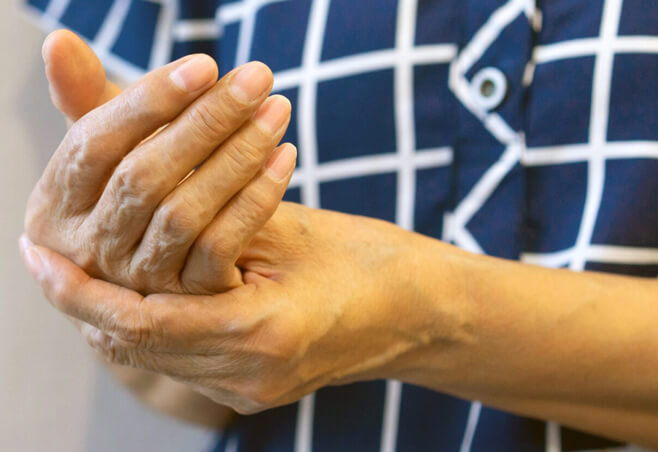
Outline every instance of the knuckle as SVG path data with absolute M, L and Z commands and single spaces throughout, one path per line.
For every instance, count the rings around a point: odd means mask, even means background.
M 198 240 L 198 245 L 204 254 L 207 255 L 210 261 L 224 261 L 231 260 L 239 255 L 241 250 L 240 242 L 233 237 L 222 234 L 214 237 L 203 236 Z
M 220 83 L 220 88 L 214 91 L 214 100 L 217 104 L 226 106 L 225 110 L 225 114 L 234 122 L 242 119 L 247 120 L 254 108 L 254 104 L 251 102 L 244 102 L 235 98 L 225 83 Z
M 190 111 L 190 122 L 192 126 L 191 131 L 203 142 L 215 142 L 226 135 L 233 128 L 231 126 L 233 122 L 230 117 L 226 116 L 224 112 L 204 102 L 201 102 Z M 221 103 L 216 105 L 222 105 Z
M 54 180 L 59 190 L 63 192 L 62 201 L 66 203 L 71 203 L 82 184 L 89 181 L 85 179 L 91 170 L 98 164 L 100 159 L 109 159 L 112 153 L 103 152 L 113 146 L 113 137 L 92 121 L 92 117 L 84 117 L 70 129 L 57 151 L 58 156 Z
M 134 368 L 138 368 L 138 364 L 137 356 L 134 349 L 125 348 L 118 345 L 113 341 L 110 341 L 110 344 L 106 347 L 97 350 L 105 360 L 110 364 Z
M 224 155 L 226 160 L 227 172 L 233 177 L 237 179 L 243 179 L 251 176 L 264 164 L 270 150 L 269 146 L 248 140 L 232 141 L 227 143 L 227 147 L 224 151 Z
M 148 329 L 138 324 L 134 324 L 120 324 L 115 327 L 114 336 L 120 341 L 132 347 L 137 348 L 143 346 L 148 340 L 149 333 Z
M 152 345 L 157 329 L 156 324 L 151 315 L 144 309 L 138 308 L 138 310 L 125 315 L 117 314 L 113 314 L 113 321 L 114 329 L 113 334 L 117 339 L 133 348 L 147 348 Z
M 136 158 L 126 157 L 115 171 L 113 177 L 113 189 L 118 201 L 122 204 L 129 205 L 138 208 L 141 206 L 145 207 L 150 204 L 156 201 L 155 197 L 161 180 L 152 166 Z
M 92 113 L 82 118 L 71 127 L 63 144 L 66 148 L 67 166 L 71 166 L 73 170 L 83 170 L 95 163 L 88 158 L 94 151 L 101 150 L 111 147 L 113 143 L 111 134 L 104 133 L 104 129 L 97 127 L 102 118 L 96 118 L 97 115 Z M 101 154 L 97 152 L 94 154 Z
M 131 87 L 125 90 L 123 94 L 117 97 L 112 105 L 118 113 L 126 112 L 130 112 L 131 117 L 138 121 L 145 121 L 162 124 L 169 121 L 173 114 L 172 109 L 173 103 L 166 95 L 163 100 L 161 85 L 155 73 L 150 73 Z
M 92 327 L 90 328 L 85 328 L 84 336 L 89 346 L 104 360 L 109 363 L 122 365 L 124 364 L 117 349 L 117 344 L 112 338 L 99 330 Z
M 252 228 L 256 225 L 262 223 L 262 219 L 264 214 L 272 209 L 273 201 L 271 195 L 263 193 L 257 193 L 246 189 L 241 195 L 242 199 L 234 213 L 234 219 L 244 228 L 248 230 Z
M 134 159 L 127 157 L 122 162 L 115 171 L 114 176 L 116 187 L 119 192 L 127 190 L 134 192 L 138 190 L 143 182 L 145 169 Z
M 264 212 L 268 212 L 274 209 L 278 203 L 279 198 L 274 190 L 261 189 L 255 190 L 245 190 L 243 193 L 245 203 L 248 207 L 245 209 L 260 217 Z
M 159 227 L 159 232 L 166 237 L 176 238 L 178 240 L 187 241 L 188 237 L 196 230 L 196 219 L 199 214 L 195 214 L 194 206 L 182 196 L 168 201 L 162 204 L 157 210 L 155 217 L 156 223 Z
M 86 147 L 94 141 L 95 135 L 91 132 L 92 128 L 90 123 L 92 122 L 91 113 L 90 115 L 84 116 L 71 126 L 66 136 L 65 142 L 70 148 L 78 149 Z

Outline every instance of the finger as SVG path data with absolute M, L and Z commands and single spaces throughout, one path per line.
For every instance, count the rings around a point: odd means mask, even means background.
M 54 105 L 73 123 L 89 112 L 112 99 L 121 93 L 121 89 L 107 79 L 106 74 L 100 61 L 94 52 L 84 41 L 71 31 L 65 30 L 57 30 L 49 35 L 44 42 L 42 52 L 52 100 Z
M 235 263 L 244 249 L 272 216 L 279 205 L 291 178 L 297 155 L 295 147 L 290 144 L 283 144 L 272 156 L 265 169 L 226 206 L 195 242 L 181 276 L 185 289 L 191 293 L 220 293 L 236 286 L 236 276 L 240 278 L 240 272 L 235 268 Z
M 192 170 L 201 163 L 225 140 L 244 124 L 254 113 L 267 96 L 272 86 L 272 73 L 263 63 L 253 62 L 239 68 L 224 78 L 161 132 L 141 145 L 122 162 L 115 171 L 89 220 L 91 226 L 101 225 L 111 231 L 121 231 L 120 241 L 113 241 L 108 249 L 109 258 L 115 261 L 132 252 L 144 233 L 157 206 L 180 182 Z
M 147 288 L 148 292 L 171 291 L 181 293 L 178 277 L 190 248 L 198 236 L 228 202 L 232 198 L 251 181 L 264 166 L 283 135 L 290 118 L 291 103 L 283 96 L 273 96 L 264 103 L 252 120 L 230 138 L 191 176 L 175 189 L 158 207 L 132 260 L 131 273 L 137 280 L 149 279 L 151 287 Z
M 228 337 L 234 336 L 250 330 L 257 322 L 244 311 L 245 301 L 254 299 L 256 286 L 246 286 L 233 292 L 212 297 L 185 295 L 153 295 L 145 298 L 136 292 L 104 281 L 92 278 L 72 262 L 61 255 L 47 248 L 35 246 L 24 235 L 20 242 L 21 254 L 28 269 L 40 286 L 49 302 L 62 313 L 90 325 L 109 337 L 117 346 L 170 353 L 207 353 Z M 257 315 L 263 315 L 265 309 L 260 309 Z
M 46 297 L 54 307 L 64 314 L 95 327 L 107 334 L 121 339 L 136 346 L 148 346 L 150 340 L 143 332 L 152 330 L 151 321 L 147 322 L 142 305 L 143 297 L 136 292 L 99 280 L 93 279 L 71 261 L 49 249 L 28 244 L 22 238 L 21 249 L 23 258 L 28 268 L 41 287 Z
M 105 333 L 92 325 L 83 322 L 73 317 L 66 316 L 78 330 L 90 347 L 107 363 L 141 369 L 188 381 L 196 381 L 206 378 L 214 378 L 216 383 L 218 378 L 225 378 L 233 376 L 244 375 L 247 371 L 247 366 L 255 367 L 250 357 L 237 358 L 226 353 L 220 355 L 208 353 L 161 352 L 136 348 L 131 344 L 127 344 Z
M 195 55 L 182 59 L 149 73 L 118 96 L 84 116 L 74 124 L 51 160 L 40 182 L 39 186 L 46 199 L 56 199 L 66 204 L 67 209 L 79 213 L 78 209 L 85 209 L 95 202 L 116 166 L 134 147 L 160 127 L 172 120 L 216 81 L 217 67 L 213 59 L 206 55 Z

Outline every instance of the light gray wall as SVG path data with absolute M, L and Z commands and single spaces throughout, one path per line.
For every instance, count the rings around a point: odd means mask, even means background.
M 21 232 L 24 206 L 30 190 L 65 131 L 64 123 L 50 104 L 40 56 L 40 46 L 45 34 L 26 21 L 18 12 L 15 1 L 0 0 L 0 388 L 0 452 L 169 452 L 206 450 L 212 441 L 212 432 L 187 426 L 149 412 L 117 386 L 96 362 L 75 329 L 47 304 L 23 267 L 17 249 L 16 241 Z
M 156 415 L 139 405 L 110 379 L 96 362 L 76 330 L 47 304 L 23 267 L 17 249 L 16 241 L 21 232 L 25 202 L 33 185 L 65 131 L 64 123 L 50 103 L 40 55 L 40 47 L 45 34 L 22 17 L 14 1 L 1 0 L 0 5 L 0 452 L 97 452 L 204 451 L 211 444 L 212 434 Z

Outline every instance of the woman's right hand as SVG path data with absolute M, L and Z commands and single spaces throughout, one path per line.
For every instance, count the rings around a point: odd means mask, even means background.
M 276 210 L 292 174 L 296 152 L 291 144 L 276 147 L 283 136 L 290 118 L 290 103 L 281 96 L 268 97 L 272 86 L 272 73 L 262 63 L 250 63 L 233 71 L 216 83 L 217 67 L 210 57 L 203 55 L 187 57 L 149 73 L 122 93 L 106 80 L 102 67 L 91 50 L 71 32 L 59 31 L 50 36 L 43 47 L 54 102 L 74 123 L 52 158 L 29 200 L 25 221 L 27 234 L 32 242 L 52 249 L 70 258 L 93 276 L 147 293 L 163 292 L 204 294 L 227 290 L 243 284 L 241 274 L 235 263 L 244 248 Z M 185 268 L 186 256 L 207 225 L 219 222 L 224 235 L 215 239 L 226 242 L 218 259 L 223 270 L 209 281 L 198 281 Z M 61 95 L 66 92 L 73 93 L 71 98 Z

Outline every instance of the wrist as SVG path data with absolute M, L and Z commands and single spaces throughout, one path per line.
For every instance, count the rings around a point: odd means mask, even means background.
M 405 338 L 414 344 L 399 359 L 385 377 L 425 386 L 429 380 L 432 386 L 451 386 L 452 382 L 459 379 L 465 349 L 473 343 L 474 320 L 473 303 L 469 302 L 468 279 L 468 268 L 474 256 L 459 249 L 435 239 L 406 231 L 401 231 L 408 236 L 398 242 L 402 244 L 396 274 L 400 276 L 396 278 L 397 286 L 393 292 L 396 298 L 393 302 L 397 313 L 392 328 L 403 328 Z

